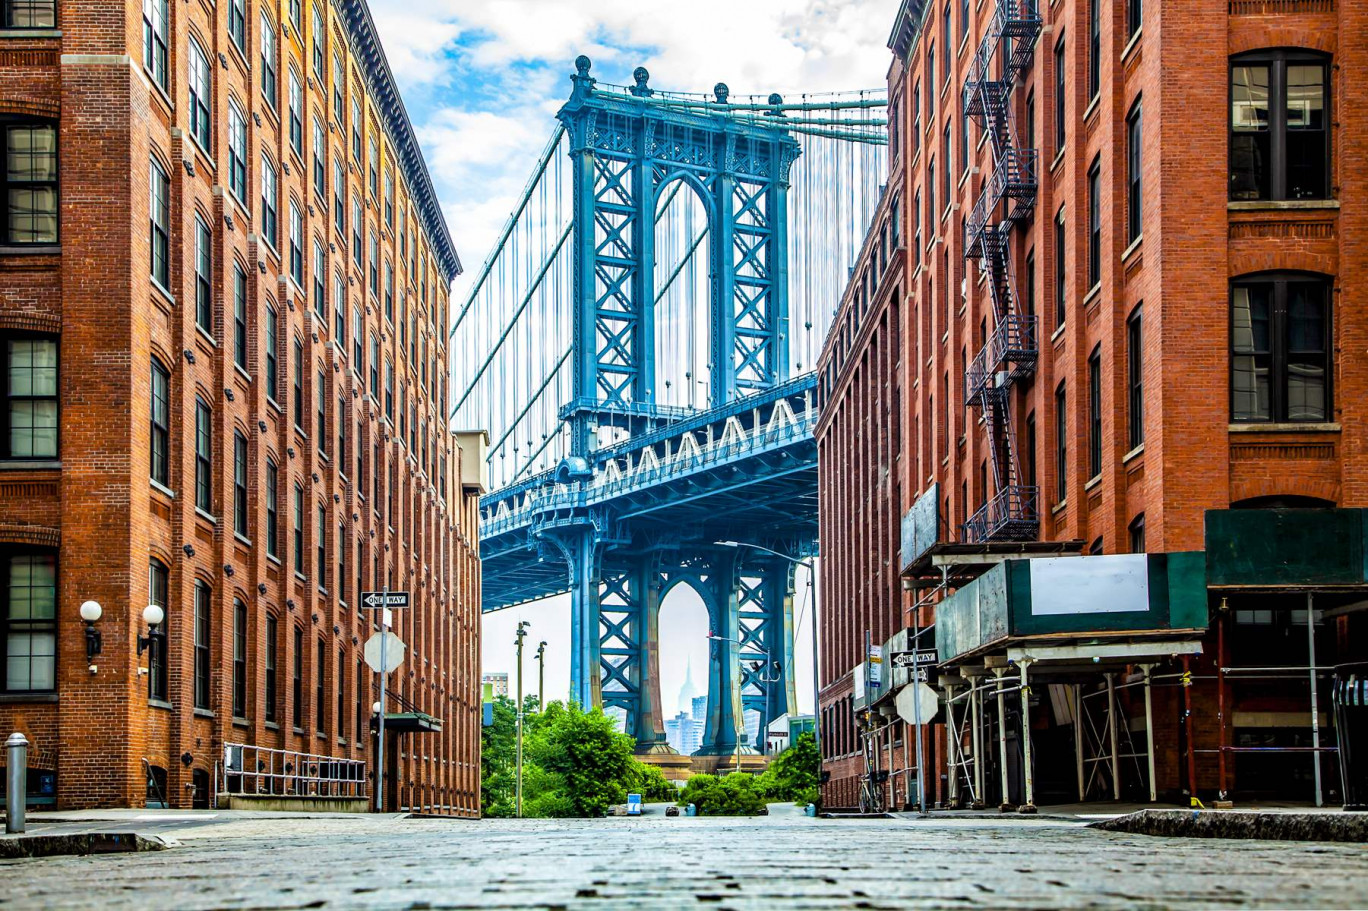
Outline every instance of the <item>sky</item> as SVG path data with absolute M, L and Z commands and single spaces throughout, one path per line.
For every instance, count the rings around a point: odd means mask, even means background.
M 649 69 L 653 88 L 704 93 L 721 80 L 736 94 L 823 92 L 883 88 L 890 60 L 886 44 L 899 0 L 690 0 L 687 4 L 657 0 L 368 0 L 376 26 L 425 156 L 466 276 L 453 284 L 453 310 L 464 300 L 470 278 L 479 271 L 555 125 L 554 113 L 568 97 L 575 56 L 589 55 L 596 79 L 630 85 L 632 69 L 641 64 Z M 537 686 L 536 644 L 547 640 L 546 698 L 565 698 L 569 681 L 569 599 L 563 596 L 485 616 L 482 647 L 485 670 L 515 672 L 514 630 L 519 619 L 532 621 L 524 671 L 529 693 Z M 661 693 L 664 711 L 671 716 L 689 662 L 700 693 L 706 690 L 708 656 L 706 615 L 695 593 L 679 586 L 661 607 Z M 811 708 L 811 590 L 800 577 L 794 612 L 801 617 L 796 658 L 800 709 Z

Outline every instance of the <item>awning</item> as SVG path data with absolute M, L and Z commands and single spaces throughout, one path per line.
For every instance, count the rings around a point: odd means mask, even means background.
M 400 733 L 415 733 L 438 732 L 442 731 L 442 720 L 421 712 L 404 712 L 400 713 L 387 713 L 385 717 L 386 730 Z

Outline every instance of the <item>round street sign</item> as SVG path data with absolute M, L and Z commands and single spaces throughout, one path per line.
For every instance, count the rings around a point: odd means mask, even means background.
M 925 683 L 917 683 L 903 687 L 896 697 L 895 703 L 899 716 L 910 725 L 917 722 L 916 711 L 920 708 L 920 720 L 922 724 L 929 724 L 937 713 L 939 704 L 938 695 L 934 689 Z
M 406 646 L 394 632 L 377 632 L 368 639 L 364 647 L 364 655 L 367 665 L 374 671 L 378 673 L 387 673 L 395 670 L 404 662 Z M 385 667 L 381 667 L 381 649 L 382 637 L 388 637 L 388 641 L 385 645 Z

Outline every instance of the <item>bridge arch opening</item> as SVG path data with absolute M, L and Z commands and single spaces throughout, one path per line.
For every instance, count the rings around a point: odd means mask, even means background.
M 656 189 L 657 207 L 653 243 L 653 285 L 655 298 L 653 312 L 654 402 L 662 406 L 696 410 L 707 409 L 711 403 L 711 355 L 710 344 L 712 268 L 710 261 L 709 214 L 702 188 L 695 177 L 680 174 L 667 180 Z
M 688 755 L 699 749 L 705 729 L 710 692 L 709 610 L 701 594 L 688 579 L 673 582 L 662 594 L 658 622 L 659 641 L 658 652 L 661 709 L 669 744 L 682 754 Z

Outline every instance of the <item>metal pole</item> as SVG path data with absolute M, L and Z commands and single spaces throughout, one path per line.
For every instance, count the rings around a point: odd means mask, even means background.
M 980 806 L 984 803 L 984 782 L 983 775 L 982 752 L 981 710 L 982 693 L 978 678 L 974 676 L 971 680 L 970 706 L 972 717 L 972 746 L 974 754 L 975 803 Z
M 912 644 L 912 676 L 911 685 L 916 690 L 913 702 L 916 739 L 917 788 L 918 813 L 926 814 L 925 768 L 923 740 L 923 726 L 920 708 L 920 692 L 919 667 L 917 652 L 920 647 L 920 628 L 918 610 L 913 608 L 912 615 L 914 634 Z
M 387 620 L 388 584 L 387 579 L 382 587 L 381 622 L 380 673 L 380 688 L 378 720 L 377 769 L 376 775 L 377 789 L 376 805 L 378 813 L 384 811 L 385 772 L 385 728 L 386 706 L 387 660 L 388 624 Z
M 1106 673 L 1108 701 L 1108 729 L 1113 797 L 1114 800 L 1120 801 L 1119 762 L 1116 715 L 1117 705 L 1113 673 Z
M 15 732 L 10 735 L 6 743 L 7 757 L 6 834 L 24 833 L 26 826 L 27 754 L 29 742 L 22 732 Z
M 1183 670 L 1182 679 L 1184 706 L 1183 718 L 1187 749 L 1186 763 L 1188 775 L 1189 806 L 1193 808 L 1201 807 L 1197 795 L 1195 754 L 1191 686 L 1191 667 L 1190 656 L 1182 655 Z
M 946 704 L 946 732 L 948 751 L 948 786 L 947 793 L 949 806 L 957 808 L 959 804 L 958 799 L 958 765 L 959 759 L 962 755 L 962 742 L 955 724 L 953 708 L 953 686 L 946 685 L 944 689 Z
M 1309 657 L 1310 704 L 1313 746 L 1313 767 L 1315 791 L 1315 803 L 1317 807 L 1323 806 L 1320 751 L 1320 737 L 1318 711 L 1317 668 L 1316 648 L 1314 638 L 1314 593 L 1308 592 L 1306 596 L 1307 630 Z
M 522 780 L 523 744 L 523 644 L 526 633 L 527 621 L 519 621 L 516 636 L 517 655 L 516 690 L 516 728 L 515 817 L 522 818 Z
M 1218 763 L 1218 799 L 1223 801 L 1227 799 L 1227 768 L 1226 757 L 1227 737 L 1225 701 L 1226 687 L 1225 669 L 1226 664 L 1225 647 L 1225 635 L 1228 612 L 1225 608 L 1227 603 L 1223 597 L 1222 608 L 1217 615 L 1217 658 L 1216 662 L 1219 740 Z
M 1084 739 L 1085 735 L 1084 720 L 1082 715 L 1083 707 L 1081 696 L 1081 684 L 1073 684 L 1076 755 L 1076 771 L 1079 803 L 1084 802 L 1086 798 L 1086 790 L 1084 756 Z
M 1153 664 L 1142 664 L 1141 668 L 1144 675 L 1144 690 L 1146 721 L 1147 755 L 1147 768 L 1150 802 L 1155 802 L 1157 798 L 1157 789 L 1155 777 L 1155 758 L 1151 676 Z
M 545 708 L 544 697 L 544 656 L 547 643 L 543 640 L 539 645 L 537 655 L 539 666 L 538 708 L 541 710 Z
M 1005 704 L 1002 677 L 1004 673 L 1004 668 L 994 668 L 993 671 L 997 679 L 996 688 L 996 694 L 999 728 L 999 754 L 1001 789 L 1000 811 L 1005 811 L 1011 807 L 1007 761 L 1006 730 Z
M 821 753 L 819 687 L 818 645 L 819 641 L 817 609 L 818 605 L 819 585 L 814 558 L 805 563 L 809 573 L 809 586 L 812 591 L 810 610 L 811 618 L 813 697 L 813 731 L 819 755 L 819 772 L 822 758 Z
M 1021 733 L 1023 749 L 1024 778 L 1025 784 L 1024 804 L 1019 808 L 1019 812 L 1030 813 L 1035 812 L 1033 782 L 1030 723 L 1029 716 L 1029 687 L 1027 677 L 1029 660 L 1024 658 L 1020 663 L 1021 685 Z

